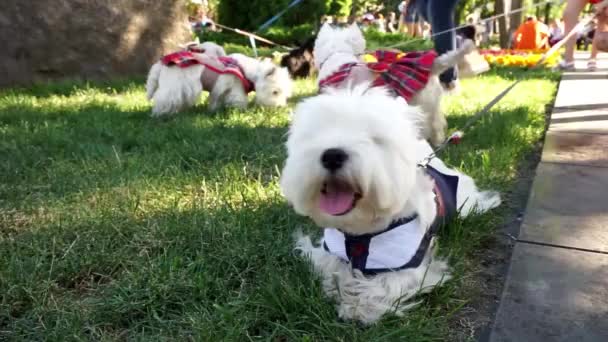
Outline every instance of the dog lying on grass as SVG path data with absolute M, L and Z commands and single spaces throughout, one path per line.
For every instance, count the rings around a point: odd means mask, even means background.
M 389 311 L 401 315 L 417 303 L 411 300 L 418 294 L 428 292 L 450 278 L 449 267 L 444 259 L 436 255 L 433 246 L 438 229 L 453 215 L 464 217 L 473 213 L 482 213 L 498 206 L 501 202 L 498 192 L 479 191 L 471 177 L 447 167 L 441 160 L 434 158 L 427 167 L 417 164 L 432 152 L 431 146 L 417 133 L 416 118 L 424 114 L 400 97 L 395 97 L 385 87 L 373 87 L 364 82 L 352 88 L 335 88 L 303 101 L 295 108 L 286 146 L 288 155 L 280 180 L 282 192 L 298 214 L 309 217 L 325 231 L 319 245 L 313 244 L 309 236 L 298 235 L 296 249 L 309 258 L 321 278 L 325 293 L 337 302 L 337 310 L 341 318 L 373 323 Z
M 280 65 L 287 68 L 290 74 L 294 78 L 305 78 L 312 77 L 317 71 L 315 66 L 313 53 L 316 36 L 308 39 L 305 42 L 281 57 Z

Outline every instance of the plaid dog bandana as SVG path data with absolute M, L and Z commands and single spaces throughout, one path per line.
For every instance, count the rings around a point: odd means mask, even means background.
M 161 58 L 161 64 L 168 66 L 177 66 L 181 68 L 186 68 L 198 64 L 202 65 L 206 67 L 205 72 L 208 70 L 218 75 L 221 74 L 231 74 L 239 78 L 246 92 L 248 93 L 254 90 L 254 84 L 245 77 L 243 70 L 239 65 L 235 59 L 228 57 L 219 57 L 204 55 L 198 56 L 189 51 L 181 51 L 172 53 Z M 207 86 L 205 90 L 210 90 Z
M 185 68 L 197 64 L 203 64 L 192 52 L 188 51 L 178 51 L 180 52 L 175 52 L 162 57 L 161 59 L 161 63 L 167 66 L 171 66 L 175 65 L 181 68 Z
M 320 90 L 326 87 L 331 86 L 336 87 L 345 80 L 346 80 L 351 73 L 352 69 L 361 64 L 357 63 L 348 63 L 341 66 L 339 70 L 320 81 L 319 82 L 319 86 Z
M 379 50 L 371 54 L 363 56 L 365 63 L 349 63 L 341 66 L 338 71 L 319 82 L 319 86 L 321 89 L 328 86 L 336 86 L 346 80 L 352 71 L 353 67 L 363 65 L 376 74 L 376 78 L 371 86 L 386 86 L 397 94 L 408 101 L 427 85 L 430 77 L 432 65 L 437 55 L 434 51 L 412 52 L 405 53 Z

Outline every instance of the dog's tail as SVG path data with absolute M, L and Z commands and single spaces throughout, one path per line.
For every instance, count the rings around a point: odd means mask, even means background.
M 147 98 L 151 100 L 153 97 L 158 87 L 158 84 L 160 76 L 162 65 L 160 62 L 156 62 L 151 68 L 148 75 L 146 85 Z
M 475 49 L 475 43 L 471 40 L 467 39 L 463 42 L 462 46 L 455 50 L 446 53 L 442 55 L 437 57 L 433 63 L 432 70 L 432 74 L 437 75 L 442 73 L 446 70 L 457 65 L 461 61 L 462 61 L 467 54 L 471 52 Z

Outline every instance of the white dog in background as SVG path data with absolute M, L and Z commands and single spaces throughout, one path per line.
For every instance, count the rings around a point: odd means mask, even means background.
M 152 116 L 158 117 L 172 114 L 196 104 L 202 91 L 210 91 L 209 110 L 214 111 L 223 106 L 245 108 L 248 103 L 248 92 L 255 90 L 255 101 L 258 105 L 277 107 L 286 106 L 287 100 L 292 95 L 292 82 L 286 69 L 278 67 L 268 59 L 259 60 L 240 54 L 233 54 L 223 57 L 223 49 L 215 44 L 204 43 L 195 47 L 189 46 L 190 55 L 185 59 L 189 62 L 185 68 L 174 65 L 165 65 L 162 60 L 154 64 L 149 73 L 146 85 L 147 97 L 154 102 Z
M 411 99 L 411 104 L 420 106 L 424 114 L 419 125 L 422 129 L 421 135 L 434 145 L 438 145 L 444 141 L 447 122 L 440 110 L 441 98 L 443 90 L 438 77 L 442 72 L 464 60 L 465 56 L 475 49 L 474 43 L 468 40 L 458 49 L 437 57 L 433 62 L 430 79 L 424 88 Z M 366 40 L 356 23 L 346 28 L 333 28 L 328 24 L 324 24 L 317 37 L 314 50 L 315 64 L 319 66 L 319 81 L 321 82 L 336 73 L 344 65 L 350 63 L 360 63 L 366 48 Z M 375 77 L 374 73 L 364 66 L 353 68 L 346 82 L 339 83 L 340 87 L 357 85 L 363 82 L 373 81 Z
M 410 300 L 417 294 L 426 292 L 450 278 L 447 262 L 434 255 L 433 238 L 450 205 L 463 217 L 473 212 L 481 213 L 500 205 L 500 195 L 495 192 L 480 192 L 471 178 L 447 167 L 438 159 L 433 159 L 427 168 L 417 164 L 433 151 L 428 143 L 420 138 L 416 131 L 415 118 L 421 114 L 400 97 L 391 96 L 388 90 L 381 87 L 369 88 L 369 84 L 362 84 L 353 88 L 331 89 L 320 95 L 304 100 L 295 109 L 287 143 L 288 156 L 280 181 L 282 192 L 298 214 L 309 217 L 318 225 L 326 228 L 320 246 L 314 246 L 309 237 L 300 236 L 297 242 L 297 249 L 310 258 L 315 269 L 321 275 L 323 287 L 327 295 L 337 300 L 337 309 L 341 318 L 358 320 L 365 323 L 375 322 L 384 314 L 391 311 L 399 314 L 416 304 Z M 451 189 L 446 190 L 437 184 L 447 180 Z

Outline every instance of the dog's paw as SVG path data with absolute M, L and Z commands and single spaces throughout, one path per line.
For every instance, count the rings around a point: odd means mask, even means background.
M 372 297 L 364 295 L 345 299 L 343 295 L 339 297 L 340 302 L 337 307 L 338 315 L 341 319 L 358 321 L 364 325 L 370 325 L 374 324 L 383 318 L 387 314 L 393 314 L 401 317 L 405 316 L 408 311 L 422 303 L 420 300 L 416 301 L 407 300 L 403 301 L 397 299 L 393 302 L 387 301 L 386 298 Z
M 500 193 L 496 191 L 486 191 L 482 193 L 481 201 L 484 203 L 487 210 L 492 209 L 497 207 L 502 203 Z
M 427 293 L 431 291 L 436 287 L 441 285 L 452 278 L 451 271 L 449 266 L 447 262 L 441 258 L 433 257 L 430 263 L 425 271 L 420 287 L 419 293 Z
M 293 234 L 293 237 L 295 241 L 295 245 L 294 250 L 300 254 L 304 256 L 310 256 L 314 248 L 310 236 L 304 235 L 301 229 L 297 229 Z
M 307 236 L 305 236 L 302 230 L 298 228 L 293 232 L 292 237 L 296 242 L 296 244 L 297 246 L 300 241 L 301 240 L 307 238 Z M 309 238 L 308 238 L 309 240 L 311 239 Z

